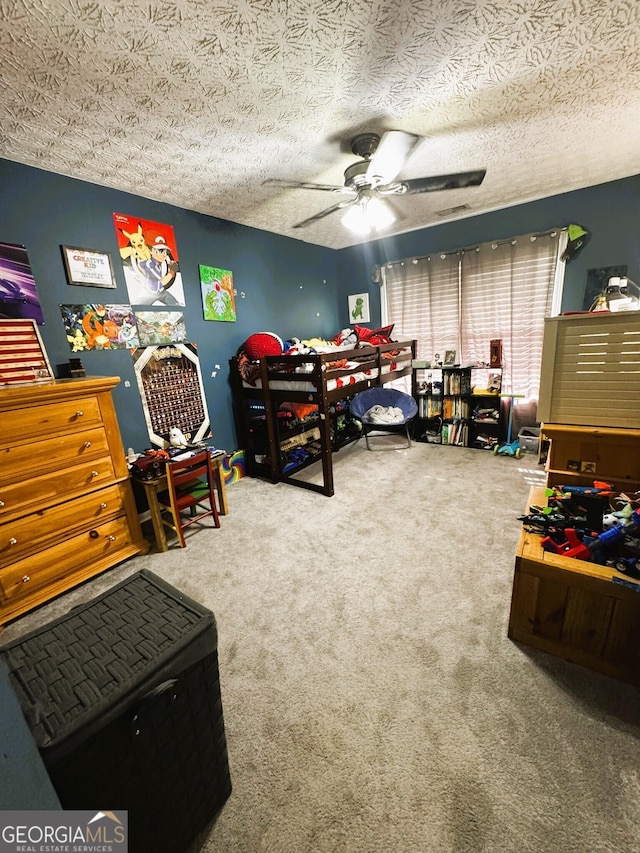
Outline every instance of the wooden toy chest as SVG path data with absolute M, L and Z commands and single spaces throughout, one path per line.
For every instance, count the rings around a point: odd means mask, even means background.
M 523 531 L 517 549 L 508 633 L 510 638 L 621 680 L 640 686 L 640 583 L 628 578 L 611 568 L 547 552 L 541 548 L 541 536 Z M 527 505 L 545 504 L 544 490 L 533 488 Z

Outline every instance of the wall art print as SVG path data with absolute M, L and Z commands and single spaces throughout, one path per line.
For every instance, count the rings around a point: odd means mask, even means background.
M 369 301 L 369 295 L 366 293 L 362 293 L 348 296 L 350 325 L 370 322 Z
M 233 282 L 233 275 L 231 271 L 200 264 L 199 269 L 202 297 L 204 319 L 232 322 L 236 322 L 235 296 Z
M 77 304 L 59 305 L 67 339 L 72 352 L 98 350 L 131 349 L 139 346 L 139 342 L 135 316 L 130 305 Z
M 32 273 L 30 264 L 25 246 L 20 244 L 0 243 L 0 318 L 7 319 L 32 319 L 41 324 L 45 323 L 35 280 Z
M 185 306 L 183 285 L 174 233 L 172 226 L 114 212 L 113 220 L 130 303 L 136 305 Z
M 132 353 L 136 378 L 143 405 L 143 410 L 150 440 L 156 446 L 164 447 L 169 445 L 169 431 L 176 426 L 194 443 L 210 436 L 210 424 L 196 344 L 191 342 L 164 346 L 154 346 L 136 349 Z
M 593 308 L 599 295 L 604 292 L 610 278 L 616 276 L 625 277 L 627 274 L 627 265 L 618 265 L 614 266 L 588 269 L 583 302 L 583 310 L 588 311 Z
M 179 343 L 187 340 L 186 327 L 184 315 L 181 311 L 144 311 L 136 310 L 135 315 L 137 324 L 140 346 L 144 347 L 162 344 Z

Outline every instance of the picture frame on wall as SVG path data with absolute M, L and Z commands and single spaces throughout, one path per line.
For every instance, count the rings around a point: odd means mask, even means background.
M 351 325 L 370 322 L 369 301 L 369 295 L 366 293 L 348 295 L 350 323 Z
M 68 283 L 72 285 L 82 285 L 115 289 L 117 285 L 114 274 L 114 270 L 110 254 L 105 252 L 62 245 L 61 246 Z

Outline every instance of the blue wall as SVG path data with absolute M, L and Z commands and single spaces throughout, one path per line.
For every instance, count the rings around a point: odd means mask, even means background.
M 213 443 L 231 452 L 238 447 L 232 416 L 228 361 L 252 332 L 272 330 L 284 338 L 330 336 L 346 325 L 338 296 L 334 251 L 69 178 L 0 159 L 0 242 L 25 244 L 46 319 L 40 331 L 51 363 L 57 376 L 57 365 L 66 365 L 71 354 L 58 304 L 125 303 L 129 302 L 112 217 L 115 212 L 173 225 L 185 293 L 185 319 L 189 339 L 197 343 L 213 434 Z M 88 375 L 118 375 L 123 380 L 115 389 L 114 396 L 124 444 L 140 450 L 150 446 L 129 350 L 123 350 L 79 353 Z M 60 246 L 67 245 L 111 253 L 118 289 L 108 290 L 67 284 Z M 197 265 L 201 264 L 232 270 L 236 291 L 236 323 L 204 321 Z
M 380 320 L 380 292 L 369 276 L 370 266 L 409 257 L 426 255 L 434 251 L 447 251 L 476 244 L 577 223 L 590 233 L 590 240 L 566 266 L 562 311 L 582 310 L 588 269 L 627 264 L 629 278 L 640 284 L 640 175 L 569 193 L 377 241 L 339 251 L 339 276 L 342 283 L 353 281 L 351 293 L 369 291 L 372 323 Z
M 330 337 L 349 324 L 347 294 L 370 292 L 371 327 L 380 322 L 379 287 L 370 280 L 371 267 L 392 260 L 442 251 L 578 222 L 592 234 L 589 242 L 567 266 L 563 310 L 581 310 L 588 268 L 627 264 L 629 277 L 640 284 L 640 176 L 618 181 L 345 249 L 334 251 L 0 159 L 0 242 L 25 244 L 44 310 L 45 324 L 40 330 L 52 365 L 66 365 L 71 354 L 58 307 L 60 303 L 128 302 L 112 217 L 114 211 L 174 226 L 187 305 L 184 311 L 189 337 L 198 347 L 215 444 L 229 451 L 237 448 L 228 377 L 228 361 L 250 334 L 267 329 L 284 337 Z M 81 353 L 88 374 L 117 375 L 123 380 L 114 393 L 124 444 L 141 450 L 150 445 L 129 351 L 124 350 Z M 110 252 L 118 287 L 116 291 L 68 285 L 60 251 L 61 244 Z M 232 270 L 236 289 L 237 323 L 203 321 L 198 272 L 199 263 Z

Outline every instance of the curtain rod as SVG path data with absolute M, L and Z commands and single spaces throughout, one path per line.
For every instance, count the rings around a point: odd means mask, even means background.
M 439 256 L 442 260 L 446 257 L 455 255 L 460 256 L 473 251 L 478 252 L 482 245 L 490 245 L 492 249 L 496 249 L 500 245 L 510 244 L 515 245 L 518 239 L 528 236 L 531 241 L 535 241 L 539 237 L 551 236 L 553 237 L 560 232 L 567 232 L 567 226 L 550 229 L 551 230 L 544 232 L 538 232 L 528 235 L 524 235 L 499 241 L 493 241 L 473 246 L 463 247 L 447 251 L 435 251 L 423 256 L 414 256 L 404 259 L 385 262 L 382 267 L 390 268 L 398 264 L 402 265 L 409 262 L 416 263 L 422 260 L 430 260 L 432 256 Z

